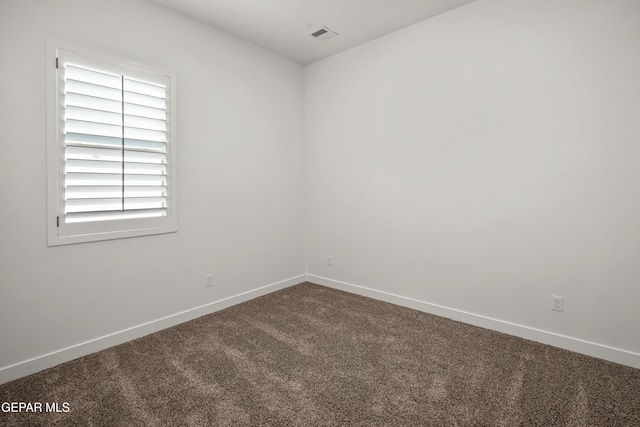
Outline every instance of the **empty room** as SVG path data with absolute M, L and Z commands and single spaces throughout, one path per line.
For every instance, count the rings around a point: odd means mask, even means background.
M 2 154 L 0 158 L 0 426 L 158 425 L 640 426 L 640 1 L 629 0 L 0 0 Z

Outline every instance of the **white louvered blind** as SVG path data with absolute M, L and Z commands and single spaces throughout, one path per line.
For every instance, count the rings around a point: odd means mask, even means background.
M 64 191 L 66 223 L 165 216 L 167 205 L 166 94 L 166 87 L 136 80 L 123 75 L 109 73 L 66 62 L 64 66 L 64 120 L 65 168 Z
M 144 69 L 102 60 L 59 49 L 57 55 L 57 149 L 57 184 L 54 188 L 57 193 L 56 234 L 49 239 L 51 245 L 176 231 L 175 208 L 176 180 L 172 156 L 176 153 L 172 138 L 171 113 L 172 77 Z

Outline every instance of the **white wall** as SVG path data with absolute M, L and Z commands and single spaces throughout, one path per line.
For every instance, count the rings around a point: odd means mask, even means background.
M 0 0 L 0 120 L 2 132 L 0 175 L 0 382 L 99 347 L 89 346 L 38 362 L 23 362 L 123 330 L 271 284 L 301 282 L 304 275 L 303 66 L 171 12 L 151 2 L 135 0 Z M 48 37 L 61 38 L 108 55 L 176 71 L 177 81 L 179 196 L 179 232 L 172 234 L 57 247 L 46 246 L 46 71 L 45 56 Z M 215 287 L 208 289 L 204 287 L 206 273 L 214 273 Z M 106 345 L 137 335 L 133 333 L 103 341 Z
M 454 317 L 582 351 L 640 367 L 640 220 L 640 2 L 633 0 L 480 0 L 306 67 L 307 215 L 308 272 L 314 281 L 405 303 Z M 550 310 L 551 294 L 565 297 L 565 312 L 559 313 Z M 334 267 L 327 266 L 327 255 L 334 256 Z

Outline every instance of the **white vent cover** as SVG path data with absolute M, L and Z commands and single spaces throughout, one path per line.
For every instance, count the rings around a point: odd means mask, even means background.
M 310 35 L 315 38 L 321 40 L 327 40 L 335 37 L 339 34 L 325 26 L 323 26 L 323 27 L 311 33 Z

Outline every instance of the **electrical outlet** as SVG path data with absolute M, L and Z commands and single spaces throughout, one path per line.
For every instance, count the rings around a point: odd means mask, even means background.
M 213 274 L 207 274 L 205 277 L 205 286 L 208 287 L 212 287 L 213 285 Z
M 562 312 L 563 312 L 563 298 L 562 296 L 558 296 L 552 295 L 552 307 L 551 307 L 553 311 Z
M 327 265 L 329 266 L 333 266 L 333 257 L 334 256 L 328 255 L 327 260 Z

